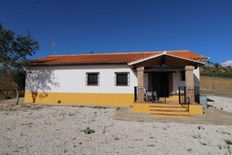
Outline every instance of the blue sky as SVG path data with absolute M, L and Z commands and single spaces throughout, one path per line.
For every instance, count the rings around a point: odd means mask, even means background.
M 232 0 L 135 0 L 42 0 L 1 0 L 0 11 L 0 22 L 7 28 L 12 29 L 18 33 L 25 34 L 29 30 L 34 38 L 40 42 L 40 48 L 36 55 L 31 58 L 35 58 L 51 54 L 70 54 L 89 53 L 92 51 L 95 53 L 122 51 L 140 51 L 163 50 L 169 50 L 188 49 L 206 56 L 210 57 L 213 62 L 221 62 L 232 59 Z M 49 46 L 50 42 L 55 42 L 55 47 L 52 53 Z

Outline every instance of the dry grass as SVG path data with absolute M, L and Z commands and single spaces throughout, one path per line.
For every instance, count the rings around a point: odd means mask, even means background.
M 33 112 L 30 110 L 37 110 L 42 108 L 46 106 L 44 105 L 28 104 L 22 104 L 23 102 L 23 98 L 20 98 L 19 105 L 16 105 L 14 99 L 4 100 L 0 101 L 0 111 L 10 112 L 13 111 L 29 111 Z
M 232 93 L 232 79 L 230 78 L 226 78 L 210 77 L 202 76 L 201 79 L 201 90 L 203 91 L 215 93 L 221 95 L 221 94 L 224 95 L 231 95 Z

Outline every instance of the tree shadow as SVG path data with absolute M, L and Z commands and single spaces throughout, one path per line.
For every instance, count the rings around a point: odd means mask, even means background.
M 194 73 L 194 85 L 196 86 L 200 86 L 200 80 Z
M 41 69 L 35 69 L 28 71 L 26 79 L 26 90 L 30 92 L 31 92 L 32 95 L 31 95 L 33 103 L 35 103 L 38 96 L 40 98 L 44 98 L 48 97 L 48 93 L 47 92 L 51 91 L 53 87 L 54 88 L 59 87 L 59 83 L 55 82 L 54 70 L 49 69 L 45 70 Z

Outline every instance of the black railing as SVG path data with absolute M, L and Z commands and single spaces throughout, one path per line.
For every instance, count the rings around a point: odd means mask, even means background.
M 144 88 L 144 101 L 147 102 L 153 102 L 166 103 L 166 99 L 169 95 L 167 91 L 167 88 L 165 87 L 160 88 L 162 87 L 150 90 L 145 90 Z M 137 99 L 138 91 L 136 85 L 134 88 L 134 100 L 136 103 Z M 163 99 L 160 99 L 161 98 Z
M 194 89 L 195 101 L 196 103 L 200 104 L 200 87 L 195 87 Z
M 179 95 L 179 103 L 182 104 L 186 104 L 187 103 L 186 92 L 186 87 L 184 86 L 179 86 L 178 93 L 179 93 L 178 97 Z
M 200 97 L 200 88 L 195 86 L 195 87 L 186 88 L 185 86 L 179 86 L 179 103 L 182 104 L 190 104 L 191 102 L 190 98 L 188 97 L 190 93 L 191 94 L 194 93 L 194 97 L 195 103 L 199 103 Z
M 187 105 L 191 104 L 192 101 L 191 100 L 189 97 L 190 95 L 194 93 L 194 95 L 195 103 L 199 103 L 200 99 L 200 91 L 199 87 L 186 88 L 185 86 L 179 86 L 178 92 L 179 98 L 179 103 L 182 105 Z M 146 102 L 155 102 L 166 103 L 166 97 L 168 97 L 168 94 L 167 89 L 165 86 L 164 88 L 156 89 L 149 91 L 150 90 L 146 91 L 145 89 L 144 100 Z M 138 92 L 137 87 L 134 87 L 134 100 L 136 103 L 137 99 L 137 96 Z M 162 99 L 162 100 L 160 99 L 161 97 Z
M 134 102 L 138 101 L 137 100 L 137 87 L 135 85 L 134 90 Z

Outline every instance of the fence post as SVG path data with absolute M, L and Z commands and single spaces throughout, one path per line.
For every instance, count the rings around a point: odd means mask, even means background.
M 137 87 L 135 85 L 134 90 L 134 102 L 138 101 L 137 100 Z

